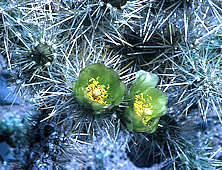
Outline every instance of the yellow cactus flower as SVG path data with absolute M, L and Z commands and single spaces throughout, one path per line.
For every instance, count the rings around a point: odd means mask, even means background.
M 119 105 L 122 101 L 124 96 L 126 87 L 124 83 L 120 81 L 120 78 L 118 73 L 102 64 L 103 63 L 96 63 L 90 65 L 83 69 L 80 73 L 77 81 L 73 82 L 73 86 L 74 94 L 79 103 L 81 103 L 83 107 L 84 106 L 93 110 L 92 114 L 101 114 L 105 112 L 107 110 Z
M 125 110 L 123 117 L 123 119 L 127 127 L 130 131 L 153 133 L 156 131 L 160 117 L 166 114 L 168 107 L 167 109 L 167 104 L 168 100 L 167 95 L 159 89 L 155 88 L 157 84 L 159 79 L 156 74 L 152 74 L 144 71 L 140 71 L 137 73 L 137 77 L 134 83 L 131 87 L 128 94 L 129 103 L 129 107 Z

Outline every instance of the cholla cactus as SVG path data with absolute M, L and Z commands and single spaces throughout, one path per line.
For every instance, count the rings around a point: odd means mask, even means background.
M 75 51 L 70 54 L 65 54 L 65 60 L 61 63 L 57 63 L 58 67 L 55 69 L 48 82 L 49 88 L 42 89 L 42 91 L 36 95 L 36 103 L 40 109 L 46 109 L 48 114 L 42 121 L 49 119 L 56 119 L 57 122 L 69 127 L 71 131 L 83 132 L 87 131 L 89 135 L 100 129 L 108 129 L 112 131 L 116 128 L 115 121 L 119 122 L 116 117 L 117 113 L 115 107 L 119 108 L 121 105 L 125 91 L 125 86 L 123 83 L 130 81 L 130 77 L 131 69 L 126 66 L 122 66 L 121 56 L 116 55 L 107 49 L 95 46 L 92 49 L 86 45 L 84 48 L 76 48 Z M 64 120 L 61 120 L 62 116 Z
M 162 162 L 171 158 L 172 164 L 166 169 L 173 169 L 187 167 L 191 169 L 208 169 L 198 164 L 199 155 L 192 154 L 196 149 L 183 140 L 185 135 L 181 133 L 182 129 L 177 131 L 181 125 L 187 123 L 180 121 L 186 119 L 194 120 L 189 117 L 184 117 L 183 110 L 187 111 L 194 103 L 198 104 L 204 118 L 211 107 L 221 120 L 221 56 L 221 8 L 217 1 L 187 0 L 141 0 L 68 0 L 58 1 L 52 0 L 42 1 L 38 0 L 26 1 L 5 0 L 0 2 L 0 51 L 3 56 L 8 59 L 8 68 L 14 70 L 23 81 L 18 81 L 23 89 L 30 91 L 28 87 L 33 87 L 34 101 L 41 113 L 41 123 L 47 119 L 55 122 L 62 135 L 74 142 L 84 137 L 83 143 L 89 142 L 96 137 L 100 136 L 102 140 L 107 141 L 102 132 L 104 130 L 108 138 L 112 136 L 117 137 L 121 128 L 119 115 L 123 115 L 123 120 L 130 131 L 143 132 L 147 133 L 129 133 L 139 141 L 139 136 L 145 135 L 146 143 L 142 142 L 141 146 L 145 153 L 149 153 L 150 159 L 156 160 L 158 154 Z M 158 79 L 156 75 L 142 71 L 137 72 L 137 76 L 135 82 L 128 91 L 124 99 L 125 86 L 123 82 L 127 85 L 134 77 L 134 73 L 141 69 L 149 70 L 161 76 L 161 86 L 172 100 L 171 112 L 167 116 L 163 116 L 167 111 L 167 95 L 157 88 Z M 82 150 L 75 142 L 72 146 L 68 141 L 68 147 Z M 45 169 L 52 169 L 44 162 L 47 157 L 35 163 L 43 162 Z M 217 49 L 207 50 L 208 45 L 214 46 L 217 41 Z M 134 68 L 128 68 L 130 61 L 134 61 Z M 212 43 L 205 43 L 208 38 L 216 41 Z M 179 124 L 166 124 L 172 120 Z M 148 157 L 137 150 L 139 154 L 146 158 Z M 182 106 L 187 105 L 182 110 L 176 103 Z M 182 93 L 173 89 L 174 87 L 180 89 Z M 183 116 L 181 120 L 177 113 Z M 137 153 L 134 159 L 139 159 Z M 35 126 L 38 131 L 40 126 Z M 57 145 L 60 140 L 55 140 Z M 153 149 L 154 144 L 158 149 Z M 109 51 L 112 47 L 113 53 Z M 57 161 L 52 160 L 51 164 Z M 66 155 L 70 150 L 66 150 Z
M 156 131 L 158 124 L 160 116 L 164 115 L 166 113 L 167 109 L 167 96 L 160 90 L 154 87 L 156 86 L 158 82 L 158 78 L 156 75 L 148 73 L 143 71 L 140 71 L 136 74 L 138 74 L 138 78 L 136 80 L 135 84 L 130 88 L 129 97 L 128 97 L 130 101 L 129 103 L 129 107 L 130 108 L 126 109 L 124 117 L 126 118 L 126 123 L 127 127 L 129 130 L 133 130 L 139 132 L 145 132 L 152 133 Z
M 205 121 L 209 115 L 211 110 L 214 110 L 222 124 L 221 117 L 221 102 L 222 98 L 221 87 L 222 82 L 221 79 L 222 70 L 221 61 L 222 63 L 220 48 L 219 50 L 217 43 L 221 41 L 213 41 L 215 44 L 206 41 L 206 42 L 202 44 L 195 48 L 194 47 L 185 47 L 181 45 L 180 48 L 182 52 L 180 55 L 180 63 L 172 62 L 176 69 L 174 73 L 178 77 L 172 82 L 176 82 L 184 86 L 182 90 L 181 95 L 176 103 L 181 104 L 185 103 L 186 107 L 181 113 L 183 114 L 185 113 L 187 114 L 192 106 L 196 105 L 198 107 L 199 111 Z M 184 49 L 188 48 L 188 50 Z
M 42 77 L 46 77 L 49 78 L 48 72 L 55 67 L 54 63 L 57 63 L 59 59 L 57 57 L 60 53 L 57 51 L 59 35 L 54 33 L 58 31 L 56 26 L 51 29 L 47 29 L 49 25 L 53 23 L 53 19 L 49 17 L 49 12 L 45 10 L 44 5 L 42 6 L 37 3 L 30 3 L 29 5 L 25 3 L 20 6 L 14 2 L 16 4 L 9 4 L 13 7 L 11 11 L 4 9 L 2 16 L 4 23 L 4 44 L 8 47 L 3 50 L 3 55 L 8 57 L 8 68 L 12 70 L 16 73 L 16 77 L 20 80 L 18 86 L 23 88 L 18 89 L 20 90 L 27 91 L 27 86 L 31 88 L 33 93 L 39 90 L 39 87 L 44 85 L 41 80 Z M 33 9 L 39 12 L 37 16 L 33 11 Z M 25 17 L 27 11 L 30 11 L 29 15 Z M 59 43 L 62 43 L 62 40 L 60 39 Z

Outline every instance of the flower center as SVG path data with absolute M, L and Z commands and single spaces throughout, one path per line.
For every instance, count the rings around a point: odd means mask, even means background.
M 145 96 L 145 98 L 144 98 L 144 94 L 142 93 L 138 94 L 140 95 L 135 95 L 134 109 L 137 115 L 141 117 L 142 119 L 143 124 L 146 125 L 147 125 L 148 121 L 152 118 L 151 117 L 153 111 L 152 108 L 152 104 L 150 102 L 152 99 L 152 97 L 148 95 Z
M 96 97 L 100 96 L 102 94 L 100 89 L 95 89 L 93 92 L 93 96 Z
M 100 85 L 99 80 L 98 82 L 99 78 L 98 76 L 95 80 L 95 78 L 91 78 L 89 81 L 89 85 L 86 87 L 87 93 L 88 98 L 93 101 L 97 102 L 104 105 L 108 105 L 106 101 L 104 101 L 108 96 L 107 92 L 109 88 L 109 84 L 107 87 L 104 85 Z

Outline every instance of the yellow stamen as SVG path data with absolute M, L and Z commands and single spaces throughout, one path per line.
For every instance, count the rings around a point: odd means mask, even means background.
M 99 77 L 95 78 L 97 79 L 93 78 L 92 77 L 89 81 L 89 85 L 86 87 L 87 93 L 88 91 L 87 95 L 90 100 L 97 102 L 104 105 L 108 105 L 106 101 L 104 101 L 108 96 L 107 91 L 109 88 L 109 84 L 106 88 L 105 85 L 100 85 L 98 79 L 99 81 Z
M 152 99 L 152 97 L 148 95 L 147 95 L 145 100 L 144 95 L 145 94 L 141 93 L 140 94 L 135 96 L 134 108 L 137 115 L 141 117 L 142 119 L 142 121 L 144 125 L 147 125 L 148 122 L 151 118 L 152 112 L 153 112 L 152 108 L 152 104 L 150 102 Z

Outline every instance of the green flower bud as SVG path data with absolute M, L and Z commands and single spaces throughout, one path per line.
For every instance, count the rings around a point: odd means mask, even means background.
M 132 131 L 143 132 L 152 133 L 156 131 L 160 117 L 166 113 L 167 111 L 167 102 L 168 100 L 166 94 L 161 91 L 160 89 L 154 88 L 157 84 L 158 82 L 158 78 L 156 75 L 148 73 L 149 72 L 139 71 L 138 74 L 137 79 L 136 79 L 134 84 L 130 89 L 128 98 L 130 99 L 129 104 L 129 108 L 125 110 L 124 116 L 125 118 L 125 122 L 128 129 Z
M 148 88 L 155 88 L 157 84 L 159 81 L 159 79 L 157 75 L 147 72 L 146 72 L 142 70 L 141 70 L 136 73 L 136 80 L 134 84 L 131 88 L 130 90 L 130 94 L 134 95 L 134 94 L 139 92 L 137 91 L 142 91 Z M 129 96 L 132 97 L 134 96 Z
M 106 109 L 110 109 L 115 106 L 117 106 L 122 102 L 125 91 L 125 86 L 120 80 L 118 73 L 106 67 L 104 64 L 100 63 L 95 63 L 97 64 L 92 64 L 82 70 L 81 71 L 78 78 L 77 82 L 74 82 L 73 85 L 74 94 L 77 100 L 84 105 L 94 110 L 96 115 L 101 113 Z

